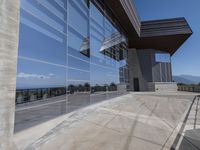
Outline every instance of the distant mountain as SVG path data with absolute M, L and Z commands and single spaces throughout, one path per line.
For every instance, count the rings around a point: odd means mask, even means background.
M 173 80 L 178 83 L 191 84 L 196 84 L 200 83 L 200 76 L 185 75 L 180 75 L 178 76 L 173 76 Z

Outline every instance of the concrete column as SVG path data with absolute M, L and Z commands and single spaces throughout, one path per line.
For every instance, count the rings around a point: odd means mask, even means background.
M 140 61 L 139 60 L 138 54 L 136 49 L 132 48 L 133 49 L 129 49 L 128 54 L 128 58 L 129 70 L 130 86 L 130 90 L 134 91 L 134 86 L 133 81 L 134 83 L 133 79 L 135 78 L 138 78 L 139 80 L 140 91 L 148 91 L 148 85 L 147 80 L 146 82 L 142 74 Z
M 15 149 L 13 142 L 14 121 L 15 103 L 15 99 L 16 79 L 16 68 L 17 62 L 18 48 L 18 44 L 19 22 L 19 1 L 21 0 L 0 0 L 0 150 L 11 150 Z

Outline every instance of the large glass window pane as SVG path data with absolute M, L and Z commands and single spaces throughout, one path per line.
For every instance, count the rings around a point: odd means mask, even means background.
M 116 27 L 114 18 L 110 18 L 106 11 L 101 9 L 103 8 L 98 8 L 96 4 L 91 3 L 90 12 L 91 10 L 90 16 L 91 20 L 90 27 L 91 27 L 90 34 L 90 39 L 91 61 L 91 77 L 90 75 L 91 81 L 91 102 L 95 102 L 106 99 L 116 96 L 120 93 L 125 92 L 128 85 L 128 72 L 127 57 L 126 40 L 123 34 L 122 35 Z
M 68 71 L 68 79 L 71 80 L 80 80 L 89 81 L 90 79 L 90 73 L 87 71 L 80 70 L 76 69 L 73 69 L 69 68 Z
M 20 31 L 18 68 L 17 77 L 16 106 L 16 110 L 15 131 L 19 131 L 37 124 L 67 112 L 70 112 L 93 103 L 108 99 L 124 93 L 128 84 L 128 68 L 127 59 L 126 38 L 117 27 L 117 23 L 114 17 L 109 17 L 111 14 L 103 7 L 92 1 L 86 0 L 21 0 Z
M 31 58 L 40 60 L 57 64 L 66 65 L 66 59 L 67 27 L 66 21 L 67 19 L 67 15 L 66 11 L 63 11 L 58 8 L 58 3 L 47 0 L 43 1 L 21 0 L 21 7 L 20 26 L 19 49 L 19 56 Z M 67 7 L 66 1 L 62 6 L 63 8 Z
M 68 56 L 68 64 L 69 68 L 73 68 L 82 70 L 89 71 L 90 67 L 90 64 L 86 61 L 83 60 L 76 57 L 70 56 Z
M 66 67 L 60 67 L 50 64 L 27 60 L 19 59 L 18 60 L 17 84 L 16 91 L 16 103 L 15 126 L 15 130 L 16 132 L 21 130 L 35 125 L 64 113 L 66 113 Z
M 78 109 L 82 107 L 86 106 L 90 104 L 90 86 L 89 82 L 79 81 L 69 81 L 67 85 L 68 101 L 68 112 L 70 112 L 76 109 Z
M 15 129 L 15 132 L 31 127 L 48 120 L 58 116 L 67 112 L 66 82 L 67 68 L 66 64 L 67 60 L 67 1 L 59 0 L 54 1 L 50 0 L 37 1 L 35 0 L 21 0 L 20 19 L 19 49 L 18 59 L 17 76 L 16 99 Z
M 86 3 L 85 1 L 81 0 L 69 0 L 69 20 L 68 18 L 69 22 L 68 23 L 70 27 L 79 32 L 82 36 L 87 37 L 89 32 L 88 24 L 89 24 L 88 18 L 89 14 L 88 8 L 87 8 L 80 4 L 85 3 Z
M 85 57 L 84 58 L 84 59 L 88 59 L 90 58 L 85 58 L 90 56 L 84 53 L 84 49 L 85 51 L 89 51 L 89 40 L 87 43 L 88 37 L 88 36 L 83 37 L 85 36 L 83 36 L 77 31 L 70 27 L 68 29 L 68 34 L 69 34 L 68 38 L 69 44 L 68 42 L 69 50 L 70 48 L 69 54 L 74 55 L 74 54 L 79 57 L 80 56 L 81 58 Z M 77 51 L 77 52 L 73 52 L 74 50 Z M 78 54 L 75 53 L 79 52 L 77 53 L 81 53 L 78 55 Z M 79 55 L 84 55 L 85 56 L 81 56 Z M 85 44 L 87 45 L 84 45 Z M 85 46 L 87 47 L 84 47 Z
M 86 106 L 90 104 L 90 49 L 89 42 L 90 44 L 89 29 L 89 12 L 88 1 L 86 0 L 68 0 L 69 4 L 69 8 L 68 12 L 69 16 L 68 23 L 68 79 L 67 84 L 68 106 L 68 112 L 78 109 L 84 106 Z

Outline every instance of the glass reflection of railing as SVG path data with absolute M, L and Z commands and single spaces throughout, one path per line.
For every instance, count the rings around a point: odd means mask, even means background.
M 111 83 L 109 86 L 108 84 L 102 85 L 97 85 L 90 87 L 90 84 L 88 83 L 84 83 L 86 84 L 81 85 L 83 84 L 78 85 L 70 84 L 67 88 L 66 90 L 66 87 L 61 87 L 45 88 L 41 88 L 23 89 L 17 89 L 16 92 L 16 104 L 20 104 L 37 101 L 42 100 L 49 98 L 52 98 L 58 96 L 65 95 L 67 92 L 67 94 L 84 93 L 91 93 L 91 94 L 99 92 L 113 92 L 118 90 L 117 86 L 115 83 Z
M 76 85 L 70 84 L 67 89 L 67 94 L 73 94 L 75 93 L 88 92 L 86 93 L 90 92 L 90 84 L 88 83 L 83 84 L 85 85 L 79 84 L 81 85 Z
M 25 89 L 17 89 L 16 92 L 16 104 L 20 104 L 30 102 L 41 100 L 54 97 L 64 95 L 66 94 L 66 88 L 64 87 L 56 87 L 52 88 L 41 88 Z
M 112 91 L 117 91 L 117 85 L 114 83 L 109 84 L 111 85 L 104 84 L 106 85 L 102 85 L 102 86 L 97 84 L 97 85 L 91 87 L 91 93 L 101 92 Z

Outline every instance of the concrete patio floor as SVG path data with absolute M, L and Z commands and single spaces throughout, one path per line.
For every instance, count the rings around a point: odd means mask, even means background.
M 27 129 L 15 134 L 14 140 L 19 150 L 95 150 L 159 150 L 161 149 L 166 150 L 172 148 L 172 144 L 175 150 L 179 148 L 181 141 L 175 142 L 178 134 L 183 126 L 184 120 L 189 110 L 194 97 L 197 94 L 184 92 L 160 93 L 146 93 L 132 93 L 105 101 L 76 111 L 59 117 L 31 128 Z M 200 128 L 200 114 L 197 114 L 199 119 L 195 121 L 197 123 L 195 127 L 196 129 Z

